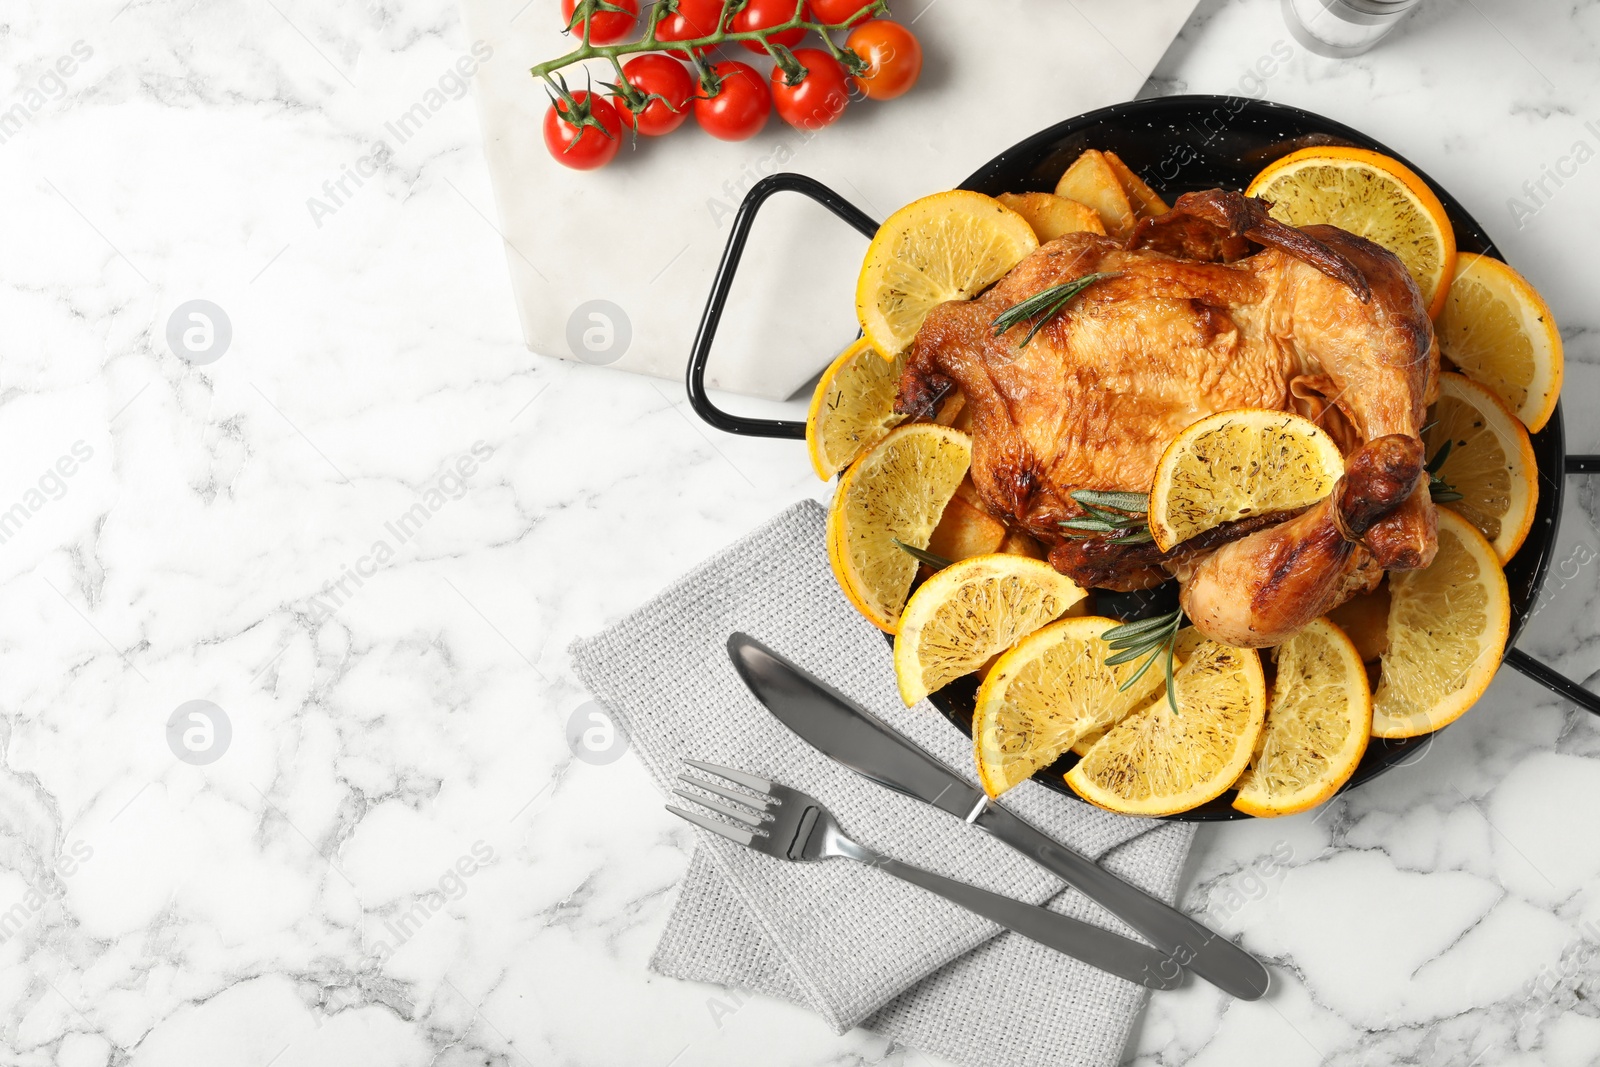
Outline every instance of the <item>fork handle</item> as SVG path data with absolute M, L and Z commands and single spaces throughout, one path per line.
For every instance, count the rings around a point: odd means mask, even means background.
M 1171 989 L 1182 983 L 1182 969 L 1173 959 L 1144 944 L 1072 918 L 961 882 L 887 857 L 873 855 L 862 862 L 932 892 L 1006 928 L 1099 969 L 1151 989 Z

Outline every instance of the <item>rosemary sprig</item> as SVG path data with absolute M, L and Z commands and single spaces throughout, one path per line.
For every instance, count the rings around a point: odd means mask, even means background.
M 1081 489 L 1070 494 L 1075 501 L 1085 506 L 1112 508 L 1133 514 L 1146 515 L 1148 510 L 1148 494 L 1128 491 L 1108 491 Z
M 1174 714 L 1180 714 L 1175 695 L 1174 672 L 1174 655 L 1177 635 L 1183 623 L 1183 610 L 1179 608 L 1168 614 L 1109 628 L 1101 636 L 1114 651 L 1105 661 L 1107 666 L 1115 666 L 1145 658 L 1135 672 L 1119 686 L 1119 691 L 1125 691 L 1134 685 L 1164 653 L 1165 661 L 1167 701 Z
M 1429 486 L 1431 499 L 1437 503 L 1448 503 L 1463 500 L 1464 495 L 1438 475 L 1438 471 L 1442 468 L 1450 453 L 1454 443 L 1452 439 L 1447 439 L 1432 459 L 1428 462 L 1426 469 L 1430 479 Z
M 1105 536 L 1106 543 L 1122 545 L 1145 543 L 1152 540 L 1146 517 L 1148 509 L 1148 494 L 1115 491 L 1077 490 L 1070 494 L 1071 498 L 1084 509 L 1085 515 L 1058 522 L 1067 536 L 1076 537 Z
M 1078 295 L 1098 281 L 1120 276 L 1115 272 L 1097 272 L 1082 276 L 1072 281 L 1049 287 L 1008 309 L 996 318 L 992 324 L 996 337 L 1027 320 L 1036 320 L 1018 346 L 1024 348 L 1041 329 L 1068 305 Z
M 894 543 L 901 549 L 919 562 L 937 570 L 952 566 L 952 561 L 943 557 L 894 538 Z

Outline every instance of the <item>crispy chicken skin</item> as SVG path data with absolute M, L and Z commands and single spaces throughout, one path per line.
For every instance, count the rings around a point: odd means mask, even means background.
M 991 511 L 1050 546 L 1052 564 L 1083 584 L 1116 589 L 1142 588 L 1177 574 L 1190 618 L 1208 635 L 1240 646 L 1274 645 L 1387 570 L 1426 567 L 1435 552 L 1435 524 L 1418 433 L 1437 387 L 1438 355 L 1430 321 L 1414 282 L 1397 258 L 1377 245 L 1333 227 L 1290 228 L 1268 218 L 1265 204 L 1219 190 L 1182 196 L 1168 215 L 1142 222 L 1125 246 L 1105 236 L 1075 232 L 1044 245 L 976 300 L 940 305 L 928 315 L 913 345 L 898 391 L 898 411 L 926 416 L 949 390 L 959 389 L 973 413 L 973 482 Z M 1065 536 L 1059 523 L 1082 512 L 1069 495 L 1078 488 L 1148 492 L 1161 452 L 1182 429 L 1211 413 L 1244 407 L 1300 411 L 1326 427 L 1349 453 L 1347 475 L 1327 501 L 1275 525 L 1241 523 L 1163 554 L 1152 545 L 1121 546 Z M 1023 346 L 1026 323 L 996 337 L 992 323 L 1001 312 L 1040 291 L 1095 271 L 1117 274 L 1094 284 Z

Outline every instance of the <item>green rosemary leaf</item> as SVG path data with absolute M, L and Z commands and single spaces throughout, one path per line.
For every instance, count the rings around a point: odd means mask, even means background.
M 1087 287 L 1084 283 L 1085 277 L 1049 287 L 1014 305 L 999 315 L 993 322 L 996 336 L 1023 322 L 1045 313 L 1061 303 L 1063 295 L 1071 296 Z M 1090 275 L 1085 278 L 1097 279 L 1097 275 Z
M 1106 661 L 1108 665 L 1115 666 L 1120 663 L 1129 661 L 1160 646 L 1165 640 L 1165 633 L 1155 633 L 1121 641 L 1115 644 L 1108 643 L 1111 652 Z
M 1149 650 L 1158 647 L 1167 641 L 1176 631 L 1170 627 L 1165 627 L 1159 630 L 1122 638 L 1107 642 L 1108 646 L 1114 650 L 1132 649 L 1141 650 Z
M 1167 614 L 1111 628 L 1102 633 L 1102 637 L 1112 649 L 1120 649 L 1104 661 L 1107 666 L 1115 666 L 1145 657 L 1136 671 L 1119 687 L 1119 691 L 1125 691 L 1141 678 L 1158 659 L 1165 659 L 1168 698 L 1175 715 L 1178 711 L 1173 689 L 1174 668 L 1173 664 L 1177 635 L 1183 623 L 1183 613 L 1181 608 Z
M 1067 529 L 1101 533 L 1116 533 L 1119 528 L 1104 520 L 1096 518 L 1084 518 L 1083 517 L 1059 521 L 1060 526 Z
M 1165 628 L 1171 627 L 1180 615 L 1181 610 L 1141 620 L 1125 623 L 1105 630 L 1102 634 L 1102 639 L 1111 642 L 1131 636 Z
M 1083 506 L 1087 515 L 1119 528 L 1137 520 L 1128 515 L 1085 504 Z
M 1125 647 L 1129 642 L 1159 643 L 1175 630 L 1174 615 L 1170 614 L 1159 617 L 1108 629 L 1101 636 L 1111 647 Z
M 1165 641 L 1174 632 L 1171 626 L 1164 626 L 1158 629 L 1126 636 L 1120 636 L 1106 642 L 1111 649 L 1121 649 L 1133 647 L 1153 648 Z
M 1180 714 L 1175 694 L 1174 661 L 1176 634 L 1168 640 L 1165 651 L 1166 655 L 1166 691 L 1169 705 L 1174 715 Z
M 1156 661 L 1159 651 L 1152 652 L 1135 673 L 1126 681 L 1119 686 L 1119 691 L 1125 691 L 1133 686 L 1149 669 Z
M 1444 465 L 1455 443 L 1453 439 L 1446 439 L 1432 459 L 1427 464 L 1425 468 L 1429 476 L 1429 489 L 1432 500 L 1437 503 L 1447 503 L 1461 500 L 1465 497 L 1438 474 Z
M 1118 277 L 1117 273 L 1095 272 L 1065 283 L 1047 288 L 1001 313 L 992 323 L 996 337 L 1025 321 L 1036 320 L 1019 345 L 1019 349 L 1025 347 L 1037 333 L 1078 295 L 1097 282 L 1109 278 Z
M 1119 650 L 1134 647 L 1147 649 L 1165 638 L 1161 632 L 1148 632 L 1115 638 L 1106 642 L 1109 648 Z
M 1118 491 L 1076 490 L 1069 494 L 1074 501 L 1086 507 L 1110 508 L 1136 515 L 1145 515 L 1148 511 L 1148 494 Z
M 1060 526 L 1070 531 L 1086 531 L 1094 533 L 1115 535 L 1105 539 L 1108 544 L 1129 545 L 1146 543 L 1153 540 L 1145 520 L 1148 505 L 1147 494 L 1117 491 L 1077 490 L 1070 494 L 1071 498 L 1084 509 L 1086 515 L 1058 522 Z
M 1032 325 L 1019 344 L 1019 349 L 1025 347 L 1034 337 L 1046 325 L 1065 307 L 1067 300 L 1063 300 L 1058 303 L 1050 306 Z
M 1431 474 L 1436 474 L 1442 467 L 1450 454 L 1454 441 L 1451 439 L 1447 439 L 1428 463 L 1425 469 Z
M 1132 647 L 1125 648 L 1106 658 L 1105 662 L 1106 666 L 1117 666 L 1137 659 L 1152 652 L 1151 646 L 1142 644 Z
M 919 562 L 938 570 L 951 566 L 953 562 L 938 555 L 905 543 L 896 538 L 894 541 L 896 545 Z

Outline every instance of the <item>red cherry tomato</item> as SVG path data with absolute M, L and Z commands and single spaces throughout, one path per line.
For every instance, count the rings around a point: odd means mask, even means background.
M 786 123 L 804 130 L 817 130 L 835 121 L 842 113 L 849 101 L 848 78 L 841 64 L 827 52 L 820 49 L 808 48 L 796 50 L 793 56 L 808 69 L 805 77 L 796 85 L 788 85 L 782 67 L 774 65 L 771 76 L 771 91 L 777 112 Z
M 813 20 L 829 25 L 854 24 L 868 17 L 873 0 L 807 0 Z
M 748 65 L 733 60 L 714 64 L 712 71 L 721 81 L 716 94 L 694 100 L 694 113 L 699 124 L 711 135 L 723 140 L 738 141 L 752 137 L 763 128 L 771 108 L 771 97 L 759 74 Z
M 683 63 L 666 55 L 645 53 L 630 60 L 622 67 L 626 81 L 648 97 L 652 95 L 660 97 L 649 102 L 637 118 L 625 104 L 618 102 L 616 108 L 623 125 L 633 129 L 637 121 L 637 133 L 647 136 L 659 136 L 672 132 L 686 120 L 691 110 L 690 102 L 695 93 L 696 82 Z
M 737 32 L 755 31 L 782 24 L 793 18 L 796 12 L 797 0 L 749 0 L 745 7 L 736 14 L 731 23 L 731 29 Z M 802 29 L 796 28 L 767 38 L 772 42 L 791 48 L 804 38 L 806 32 Z M 740 41 L 747 50 L 763 55 L 767 54 L 767 49 L 758 41 Z
M 571 105 L 551 106 L 546 113 L 543 124 L 543 136 L 547 149 L 556 160 L 573 169 L 588 170 L 602 168 L 615 157 L 621 144 L 622 122 L 612 104 L 604 98 L 582 89 L 571 94 L 579 115 L 586 113 L 603 126 L 603 131 L 590 124 L 580 124 L 572 120 Z
M 923 62 L 921 46 L 916 36 L 900 24 L 886 20 L 873 20 L 861 24 L 850 32 L 845 44 L 868 63 L 868 70 L 854 80 L 868 98 L 883 100 L 895 98 L 909 90 L 918 80 Z
M 628 13 L 607 11 L 595 11 L 589 40 L 591 44 L 600 45 L 611 44 L 626 38 L 638 17 L 638 0 L 607 0 L 614 5 L 626 9 Z M 562 0 L 562 12 L 567 24 L 575 35 L 581 37 L 584 31 L 584 19 L 573 21 L 576 4 L 575 0 Z
M 678 0 L 676 11 L 662 19 L 657 25 L 657 40 L 665 42 L 686 40 L 710 35 L 718 31 L 723 12 L 723 0 Z M 693 50 L 697 55 L 704 55 L 714 50 L 714 46 L 702 46 Z M 679 50 L 680 54 L 688 54 L 683 50 Z

